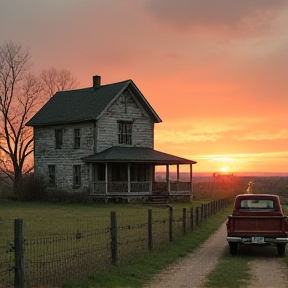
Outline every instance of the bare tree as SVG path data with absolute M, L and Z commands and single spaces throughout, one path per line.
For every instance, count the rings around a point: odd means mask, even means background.
M 22 48 L 22 45 L 10 42 L 0 46 L 0 174 L 6 175 L 13 183 L 15 188 L 20 181 L 23 175 L 32 171 L 34 167 L 33 162 L 33 129 L 24 125 L 46 101 L 53 96 L 56 92 L 70 89 L 74 89 L 78 86 L 78 82 L 71 72 L 65 69 L 58 70 L 54 68 L 43 70 L 39 76 L 32 75 L 30 72 L 30 54 Z
M 41 89 L 41 86 L 37 78 L 30 73 L 30 55 L 28 51 L 24 51 L 21 45 L 10 42 L 0 46 L 0 157 L 0 171 L 11 179 L 15 187 L 21 179 L 23 174 L 27 173 L 33 169 L 32 160 L 28 165 L 29 156 L 31 156 L 33 151 L 33 132 L 31 128 L 24 125 L 33 114 L 40 98 L 38 96 Z
M 53 67 L 48 69 L 44 69 L 40 75 L 41 80 L 45 95 L 45 98 L 47 97 L 46 94 L 47 95 L 51 98 L 55 93 L 59 91 L 70 90 L 76 89 L 78 87 L 79 83 L 69 70 L 65 69 L 63 69 L 57 70 L 57 69 Z

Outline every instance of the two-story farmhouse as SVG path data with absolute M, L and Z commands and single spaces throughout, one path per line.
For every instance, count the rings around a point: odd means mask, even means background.
M 162 121 L 136 86 L 132 80 L 124 81 L 101 86 L 101 76 L 93 76 L 93 87 L 76 90 L 57 92 L 36 114 L 26 125 L 34 127 L 34 170 L 36 174 L 40 174 L 44 176 L 49 186 L 59 189 L 74 192 L 88 191 L 93 197 L 104 198 L 123 197 L 127 198 L 149 196 L 154 192 L 162 190 L 169 194 L 192 195 L 192 165 L 197 162 L 154 150 L 154 124 Z M 166 172 L 166 179 L 161 183 L 155 181 L 155 166 L 163 166 Z M 180 165 L 188 165 L 190 173 L 188 181 L 180 183 Z M 169 176 L 169 168 L 172 164 L 177 173 L 176 181 L 170 181 Z

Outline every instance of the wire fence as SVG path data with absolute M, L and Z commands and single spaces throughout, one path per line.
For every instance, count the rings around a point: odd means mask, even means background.
M 0 240 L 0 287 L 28 287 L 48 285 L 56 286 L 68 279 L 74 277 L 80 277 L 104 270 L 121 261 L 128 262 L 137 256 L 175 239 L 185 234 L 201 224 L 206 219 L 226 207 L 229 203 L 229 199 L 223 199 L 204 204 L 200 207 L 195 207 L 190 210 L 183 208 L 168 208 L 148 209 L 148 211 L 130 215 L 113 212 L 109 215 L 100 219 L 86 219 L 78 221 L 78 226 L 73 229 L 69 228 L 67 233 L 64 228 L 61 235 L 57 235 L 34 237 L 26 237 L 23 232 L 24 221 L 20 219 L 13 221 L 7 221 L 6 225 L 14 226 L 14 239 Z

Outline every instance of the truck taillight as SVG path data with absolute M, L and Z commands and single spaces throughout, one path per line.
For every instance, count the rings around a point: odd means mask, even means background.
M 228 231 L 230 228 L 230 224 L 229 219 L 226 223 L 227 229 Z

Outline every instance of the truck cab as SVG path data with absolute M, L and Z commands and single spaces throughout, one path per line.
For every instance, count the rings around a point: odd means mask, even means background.
M 231 254 L 237 254 L 238 246 L 243 244 L 262 245 L 273 245 L 277 247 L 277 252 L 279 256 L 283 256 L 285 253 L 286 245 L 288 242 L 288 222 L 287 217 L 283 212 L 280 201 L 279 196 L 271 194 L 241 194 L 236 196 L 233 209 L 232 214 L 228 216 L 227 224 L 227 240 L 229 244 Z

